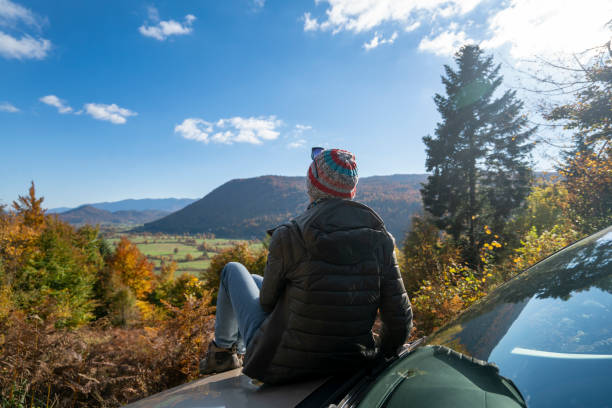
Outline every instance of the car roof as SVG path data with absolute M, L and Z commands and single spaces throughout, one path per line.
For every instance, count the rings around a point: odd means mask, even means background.
M 284 385 L 274 386 L 260 383 L 242 374 L 241 368 L 196 380 L 151 396 L 128 405 L 129 408 L 191 408 L 224 407 L 228 408 L 239 407 L 259 408 L 292 407 L 296 405 L 326 381 L 326 378 Z

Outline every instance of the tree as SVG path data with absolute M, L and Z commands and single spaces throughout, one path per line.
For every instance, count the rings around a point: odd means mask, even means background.
M 564 184 L 557 180 L 551 181 L 542 180 L 533 186 L 530 194 L 526 197 L 525 204 L 521 212 L 513 222 L 517 231 L 522 235 L 526 234 L 530 234 L 534 228 L 538 235 L 550 230 L 556 226 L 564 225 L 568 230 L 572 227 L 569 216 L 570 207 L 568 201 L 569 193 Z
M 499 73 L 500 65 L 494 65 L 492 56 L 485 56 L 478 46 L 466 45 L 455 54 L 456 70 L 445 64 L 445 74 L 442 78 L 447 96 L 436 94 L 434 100 L 443 120 L 437 124 L 434 137 L 428 135 L 423 138 L 427 152 L 426 169 L 432 173 L 421 190 L 425 210 L 431 215 L 437 227 L 446 231 L 465 248 L 465 259 L 474 266 L 479 264 L 478 252 L 483 242 L 485 227 L 494 228 L 496 233 L 510 233 L 503 227 L 516 208 L 520 206 L 529 189 L 531 174 L 529 167 L 529 155 L 534 145 L 527 142 L 537 129 L 527 127 L 527 118 L 520 113 L 524 103 L 516 98 L 516 91 L 507 90 L 495 99 L 495 93 L 502 83 L 503 78 Z
M 137 299 L 144 299 L 153 289 L 155 278 L 153 273 L 154 265 L 148 261 L 145 255 L 126 237 L 121 237 L 114 254 L 110 260 L 109 265 L 112 275 L 112 279 L 116 280 L 117 285 L 129 288 L 133 293 Z
M 42 208 L 43 197 L 36 198 L 35 186 L 33 180 L 29 189 L 29 194 L 26 196 L 18 196 L 18 201 L 13 201 L 12 205 L 17 214 L 23 217 L 24 223 L 27 227 L 37 228 L 43 225 L 45 221 L 45 214 L 46 210 Z
M 558 169 L 563 177 L 561 181 L 565 186 L 569 194 L 569 209 L 573 219 L 583 233 L 588 234 L 612 224 L 612 52 L 608 41 L 607 50 L 603 50 L 587 65 L 578 64 L 578 68 L 572 70 L 579 75 L 570 85 L 580 84 L 573 89 L 573 101 L 553 106 L 543 114 L 546 120 L 562 125 L 564 129 L 572 132 L 572 148 L 564 154 Z M 560 69 L 571 70 L 566 67 Z

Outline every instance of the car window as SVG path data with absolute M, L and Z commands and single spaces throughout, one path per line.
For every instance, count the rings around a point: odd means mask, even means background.
M 446 326 L 428 340 L 428 344 L 442 344 L 473 357 L 494 363 L 500 368 L 500 374 L 512 380 L 524 396 L 529 406 L 540 407 L 572 407 L 609 406 L 611 401 L 609 388 L 612 371 L 612 227 L 571 246 L 536 265 L 496 290 L 481 302 L 471 308 L 456 321 Z

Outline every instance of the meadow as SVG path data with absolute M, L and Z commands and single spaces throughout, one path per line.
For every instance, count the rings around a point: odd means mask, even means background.
M 257 240 L 250 240 L 217 238 L 208 234 L 192 235 L 178 235 L 122 232 L 113 231 L 104 233 L 107 242 L 114 248 L 121 238 L 126 236 L 155 266 L 155 273 L 160 272 L 162 262 L 170 262 L 175 261 L 177 265 L 177 276 L 187 272 L 197 276 L 209 268 L 211 258 L 223 251 L 233 247 L 237 244 L 247 243 L 250 250 L 257 251 L 263 248 L 262 242 Z

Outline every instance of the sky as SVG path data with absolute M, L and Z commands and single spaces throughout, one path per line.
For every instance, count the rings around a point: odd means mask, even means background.
M 231 179 L 268 175 L 304 175 L 310 161 L 310 146 L 347 149 L 355 153 L 361 176 L 425 172 L 425 149 L 421 137 L 432 133 L 439 118 L 432 96 L 443 89 L 440 80 L 444 64 L 453 64 L 453 54 L 465 43 L 477 43 L 506 67 L 515 67 L 536 56 L 571 54 L 609 41 L 612 4 L 609 0 L 222 0 L 93 1 L 0 0 L 0 203 L 7 204 L 26 192 L 32 179 L 49 208 L 132 198 L 181 197 L 199 198 Z M 546 169 L 551 164 L 535 157 L 535 168 Z M 516 86 L 507 75 L 504 87 Z

